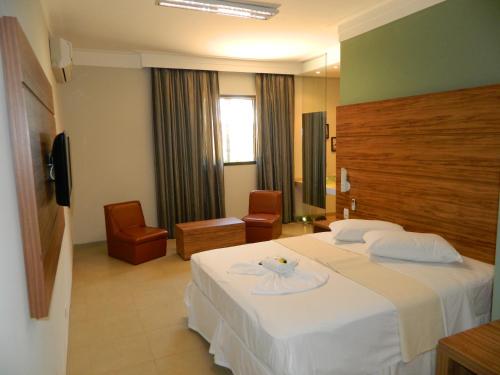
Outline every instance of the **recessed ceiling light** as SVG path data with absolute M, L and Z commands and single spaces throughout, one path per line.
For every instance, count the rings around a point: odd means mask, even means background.
M 321 72 L 320 71 L 316 71 L 315 74 L 320 74 Z
M 220 0 L 158 0 L 158 5 L 162 6 L 186 9 L 195 10 L 223 15 L 262 20 L 266 20 L 277 14 L 279 5 L 269 4 L 254 3 Z
M 334 65 L 334 69 L 338 69 L 340 67 L 338 65 Z

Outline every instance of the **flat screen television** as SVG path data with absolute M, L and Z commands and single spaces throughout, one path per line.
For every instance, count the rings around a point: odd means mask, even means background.
M 56 201 L 58 205 L 70 207 L 70 200 L 72 184 L 70 149 L 69 137 L 66 136 L 64 132 L 61 132 L 55 137 L 52 148 L 51 157 L 51 178 L 55 181 Z

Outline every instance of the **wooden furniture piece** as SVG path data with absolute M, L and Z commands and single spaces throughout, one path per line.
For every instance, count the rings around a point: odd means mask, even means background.
M 483 325 L 440 340 L 437 351 L 437 359 L 436 374 L 440 375 L 472 373 L 479 375 L 487 375 L 500 374 L 500 320 Z
M 55 280 L 65 224 L 63 208 L 57 205 L 54 184 L 49 181 L 47 166 L 56 129 L 54 114 L 54 105 L 51 86 L 16 18 L 10 17 L 0 17 L 0 48 L 2 57 L 8 115 L 17 191 L 21 233 L 23 245 L 31 318 L 43 318 L 48 316 L 53 287 Z
M 332 230 L 328 227 L 332 222 L 336 221 L 336 217 L 334 216 L 327 216 L 325 220 L 318 220 L 313 222 L 313 231 L 314 233 L 323 232 L 329 232 Z
M 166 255 L 167 241 L 168 232 L 164 229 L 145 226 L 145 221 L 141 205 L 139 201 L 125 202 L 110 204 L 104 206 L 106 228 L 108 255 L 135 265 Z
M 281 191 L 255 190 L 250 193 L 249 202 L 249 214 L 242 219 L 245 223 L 246 229 L 246 242 L 251 243 L 271 240 L 278 238 L 282 232 L 282 222 L 281 218 L 282 208 L 282 195 Z
M 202 251 L 213 249 L 240 245 L 245 243 L 245 223 L 237 218 L 223 218 L 183 223 L 176 224 L 176 243 L 177 253 L 185 260 L 189 260 L 192 254 Z
M 357 200 L 357 210 L 351 213 L 351 218 L 378 219 L 391 221 L 401 225 L 408 231 L 431 232 L 441 235 L 453 245 L 462 254 L 485 262 L 494 263 L 495 255 L 496 229 L 500 182 L 500 85 L 489 86 L 337 107 L 337 176 L 341 175 L 340 168 L 346 168 L 351 186 L 351 190 L 342 194 L 338 178 L 336 211 L 339 216 L 350 204 L 352 197 Z

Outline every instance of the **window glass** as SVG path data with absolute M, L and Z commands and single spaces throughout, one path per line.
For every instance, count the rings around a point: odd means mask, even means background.
M 250 162 L 255 161 L 254 148 L 255 127 L 254 110 L 254 98 L 250 97 L 221 97 L 220 101 L 224 162 L 227 163 Z

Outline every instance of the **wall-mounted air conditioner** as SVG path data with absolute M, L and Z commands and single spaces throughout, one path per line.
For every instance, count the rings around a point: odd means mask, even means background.
M 50 48 L 52 67 L 55 77 L 57 82 L 61 83 L 65 83 L 71 80 L 73 62 L 72 59 L 72 44 L 68 41 L 58 37 L 54 37 L 50 39 Z

